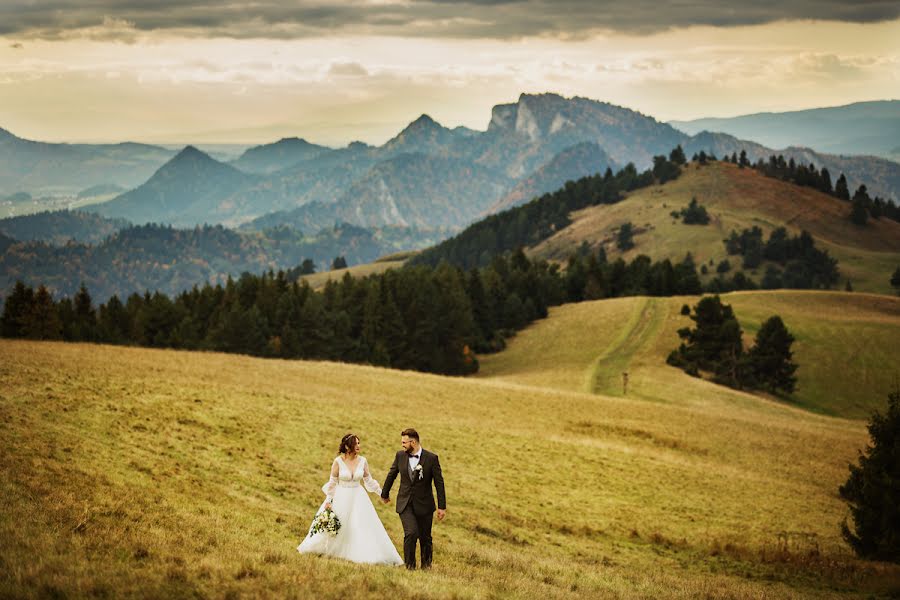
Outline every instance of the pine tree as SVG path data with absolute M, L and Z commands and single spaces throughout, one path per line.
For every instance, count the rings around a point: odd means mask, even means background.
M 680 144 L 672 150 L 669 156 L 669 161 L 677 165 L 682 165 L 686 164 L 686 157 L 684 152 Z
M 834 195 L 838 198 L 845 201 L 850 201 L 850 196 L 848 184 L 845 176 L 842 172 L 835 185 L 834 191 Z
M 0 333 L 4 337 L 17 338 L 26 336 L 27 329 L 34 302 L 34 292 L 32 288 L 24 284 L 21 280 L 17 280 L 12 291 L 4 303 L 3 314 L 0 320 Z
M 634 247 L 633 234 L 633 226 L 631 222 L 627 222 L 622 224 L 617 235 L 617 247 L 622 251 L 626 251 Z
M 62 326 L 57 309 L 51 295 L 45 286 L 41 285 L 35 294 L 31 312 L 27 320 L 26 336 L 33 339 L 45 340 L 60 339 L 62 334 Z
M 748 353 L 745 364 L 748 371 L 741 374 L 743 383 L 751 387 L 761 387 L 776 394 L 779 390 L 789 394 L 795 390 L 796 378 L 794 374 L 798 366 L 792 362 L 791 346 L 795 340 L 785 326 L 781 318 L 777 315 L 768 319 L 762 326 L 756 336 L 755 344 Z
M 96 332 L 97 326 L 96 313 L 92 304 L 92 299 L 83 281 L 74 297 L 73 302 L 75 314 L 74 334 L 76 339 L 82 341 L 94 341 L 96 338 Z
M 735 386 L 741 385 L 738 376 L 738 366 L 743 352 L 742 339 L 742 332 L 731 307 L 722 303 L 718 295 L 703 297 L 694 308 L 694 314 L 689 317 L 696 323 L 695 329 L 685 328 L 678 331 L 678 335 L 683 341 L 681 347 L 670 355 L 668 360 L 669 364 L 680 366 L 690 373 L 695 374 L 700 370 L 714 372 L 716 381 Z
M 900 563 L 900 391 L 896 390 L 888 395 L 888 409 L 886 414 L 874 412 L 868 425 L 871 442 L 864 453 L 860 453 L 858 465 L 849 464 L 850 477 L 839 489 L 840 496 L 848 503 L 853 523 L 853 530 L 845 522 L 842 527 L 843 537 L 860 557 Z

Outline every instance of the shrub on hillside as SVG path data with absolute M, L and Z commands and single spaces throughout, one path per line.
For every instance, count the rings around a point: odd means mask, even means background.
M 864 453 L 860 453 L 858 465 L 849 464 L 850 477 L 839 489 L 840 495 L 849 505 L 853 526 L 852 530 L 846 522 L 842 526 L 843 537 L 860 557 L 896 562 L 900 562 L 900 389 L 889 394 L 888 411 L 883 415 L 877 412 L 872 415 L 868 428 L 872 443 Z
M 617 246 L 619 250 L 626 251 L 634 247 L 634 243 L 633 239 L 634 229 L 631 222 L 625 222 L 619 229 L 617 236 Z

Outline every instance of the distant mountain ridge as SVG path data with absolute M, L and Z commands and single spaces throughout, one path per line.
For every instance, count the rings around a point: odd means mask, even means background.
M 187 146 L 173 158 L 157 170 L 149 180 L 137 188 L 123 194 L 108 202 L 90 207 L 98 213 L 108 217 L 127 219 L 136 223 L 164 223 L 181 226 L 192 226 L 202 223 L 226 223 L 240 214 L 242 207 L 226 202 L 228 197 L 237 189 L 242 189 L 257 180 L 257 176 L 249 175 L 216 160 L 192 146 Z
M 171 158 L 175 153 L 162 147 L 128 142 L 124 143 L 100 145 L 49 143 L 22 139 L 4 129 L 0 129 L 0 195 L 8 195 L 23 190 L 35 196 L 40 195 L 64 194 L 73 195 L 86 188 L 103 184 L 132 188 L 144 181 L 163 163 Z
M 284 138 L 272 144 L 256 146 L 248 149 L 237 159 L 229 163 L 234 167 L 247 173 L 264 174 L 269 174 L 286 168 L 319 155 L 330 150 L 329 148 L 310 143 L 301 138 L 293 137 L 291 138 Z
M 377 147 L 355 142 L 344 148 L 330 149 L 299 138 L 287 138 L 250 149 L 229 164 L 193 156 L 194 167 L 179 164 L 187 162 L 183 152 L 150 176 L 143 184 L 106 204 L 90 208 L 102 214 L 124 218 L 136 223 L 157 222 L 186 226 L 203 223 L 219 223 L 250 228 L 286 221 L 310 234 L 341 220 L 362 227 L 405 224 L 427 229 L 458 228 L 493 210 L 527 201 L 530 194 L 540 195 L 568 180 L 591 174 L 591 169 L 633 163 L 641 170 L 650 166 L 653 158 L 681 144 L 689 155 L 702 150 L 721 156 L 746 150 L 752 160 L 779 154 L 796 161 L 828 168 L 834 179 L 844 172 L 853 188 L 864 182 L 872 195 L 900 199 L 900 165 L 881 158 L 831 155 L 796 146 L 780 150 L 725 134 L 698 133 L 694 137 L 636 111 L 595 100 L 550 94 L 522 94 L 516 102 L 494 106 L 486 131 L 445 127 L 426 114 L 421 115 L 385 144 Z M 578 153 L 602 151 L 608 159 L 591 161 Z
M 728 118 L 705 118 L 686 121 L 670 121 L 671 125 L 690 135 L 705 131 L 726 133 L 739 137 L 752 140 L 771 147 L 780 148 L 795 146 L 806 146 L 825 153 L 842 154 L 874 155 L 893 160 L 900 159 L 900 150 L 896 141 L 900 138 L 900 100 L 886 100 L 854 103 L 842 106 L 783 112 L 764 112 Z

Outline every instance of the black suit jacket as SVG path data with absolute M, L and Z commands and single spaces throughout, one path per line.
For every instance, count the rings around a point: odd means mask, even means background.
M 401 514 L 411 502 L 414 512 L 421 514 L 435 511 L 435 501 L 432 492 L 432 484 L 437 493 L 437 508 L 446 509 L 446 501 L 444 483 L 439 459 L 437 455 L 422 448 L 419 464 L 422 468 L 422 479 L 411 479 L 409 475 L 409 456 L 404 450 L 398 451 L 386 477 L 382 492 L 382 498 L 389 498 L 390 490 L 396 478 L 400 475 L 400 486 L 397 497 L 396 506 L 396 511 Z

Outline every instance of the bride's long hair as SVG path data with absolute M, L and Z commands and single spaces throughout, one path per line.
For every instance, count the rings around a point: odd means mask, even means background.
M 344 454 L 350 451 L 355 445 L 359 440 L 358 436 L 352 433 L 347 433 L 342 439 L 339 447 L 338 454 Z

